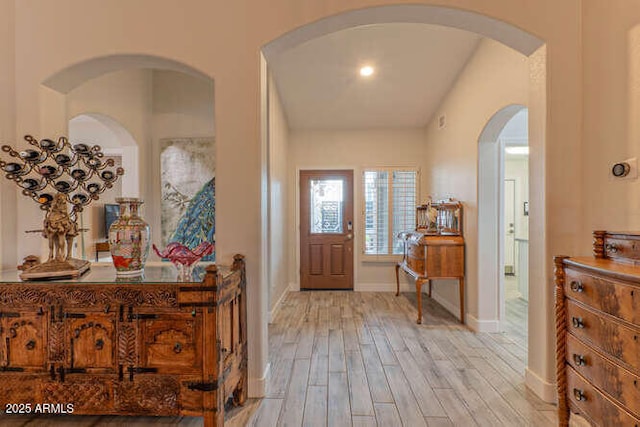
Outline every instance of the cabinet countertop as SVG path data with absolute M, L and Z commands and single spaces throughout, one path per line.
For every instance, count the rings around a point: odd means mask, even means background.
M 77 279 L 72 278 L 52 280 L 33 280 L 27 281 L 23 280 L 18 276 L 23 272 L 16 270 L 8 270 L 0 271 L 0 283 L 23 283 L 27 284 L 50 283 L 138 283 L 150 284 L 157 283 L 173 283 L 177 282 L 177 269 L 170 263 L 161 262 L 146 266 L 142 276 L 116 276 L 116 270 L 112 265 L 106 264 L 92 264 L 91 269 Z M 214 264 L 201 262 L 193 268 L 193 282 L 198 282 L 202 281 L 207 266 Z M 225 277 L 230 271 L 229 267 L 218 266 L 218 271 Z

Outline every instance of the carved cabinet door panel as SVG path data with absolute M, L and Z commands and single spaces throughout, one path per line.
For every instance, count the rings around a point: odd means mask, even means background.
M 47 317 L 45 313 L 41 311 L 37 313 L 33 312 L 28 313 L 22 312 L 11 313 L 10 317 L 0 319 L 0 323 L 2 342 L 2 364 L 7 367 L 20 369 L 25 371 L 36 372 L 45 371 L 47 368 L 46 364 L 47 334 Z
M 140 336 L 145 338 L 141 344 L 140 359 L 141 366 L 148 368 L 156 368 L 158 373 L 165 374 L 187 374 L 200 372 L 202 368 L 202 351 L 201 347 L 202 317 L 199 313 L 193 317 L 190 313 L 158 314 L 156 318 L 139 320 Z
M 114 313 L 108 313 L 92 311 L 86 311 L 81 313 L 71 312 L 65 313 L 65 330 L 68 347 L 67 362 L 69 367 L 78 369 L 89 368 L 93 372 L 116 373 L 116 364 L 115 327 L 116 317 Z
M 218 331 L 220 338 L 223 361 L 233 356 L 241 339 L 240 332 L 240 307 L 239 300 L 235 299 L 231 299 L 220 307 L 220 315 L 216 321 L 218 325 Z

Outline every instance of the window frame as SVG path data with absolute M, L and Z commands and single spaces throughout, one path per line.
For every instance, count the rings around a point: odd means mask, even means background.
M 362 228 L 362 238 L 360 244 L 360 250 L 363 262 L 397 262 L 404 254 L 394 254 L 390 253 L 384 254 L 370 254 L 366 253 L 366 219 L 367 213 L 366 209 L 367 199 L 366 201 L 365 174 L 368 172 L 388 172 L 388 183 L 389 193 L 387 197 L 387 205 L 389 209 L 387 237 L 389 250 L 392 250 L 394 240 L 393 231 L 393 172 L 404 171 L 410 171 L 416 173 L 415 197 L 416 205 L 418 204 L 420 192 L 420 183 L 421 171 L 419 167 L 415 166 L 378 166 L 376 167 L 362 167 L 361 174 L 361 183 L 360 188 L 361 194 L 359 202 L 362 204 L 361 214 Z

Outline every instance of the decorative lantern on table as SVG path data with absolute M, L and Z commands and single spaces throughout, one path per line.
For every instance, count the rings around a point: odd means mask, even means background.
M 31 147 L 22 151 L 17 151 L 8 145 L 2 145 L 2 152 L 14 158 L 9 161 L 0 160 L 0 168 L 6 173 L 6 177 L 22 188 L 22 194 L 37 202 L 42 210 L 46 211 L 42 229 L 26 232 L 42 232 L 43 237 L 48 239 L 49 254 L 46 262 L 26 269 L 20 276 L 23 280 L 38 279 L 52 279 L 66 277 L 77 277 L 90 268 L 89 261 L 71 258 L 73 240 L 81 231 L 77 225 L 78 214 L 83 208 L 99 198 L 99 194 L 112 187 L 119 177 L 124 174 L 124 169 L 120 167 L 114 168 L 115 162 L 112 158 L 105 158 L 100 146 L 96 145 L 79 144 L 71 145 L 66 137 L 60 137 L 57 142 L 50 139 L 38 140 L 27 134 L 24 138 Z

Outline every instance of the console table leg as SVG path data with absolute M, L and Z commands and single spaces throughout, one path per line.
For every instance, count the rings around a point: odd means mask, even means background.
M 428 295 L 430 299 L 432 296 L 432 282 L 431 280 L 427 280 L 428 286 Z
M 465 324 L 464 311 L 464 295 L 465 297 L 464 290 L 464 277 L 460 277 L 459 280 L 460 305 L 460 320 L 462 324 Z
M 395 269 L 396 281 L 397 287 L 396 296 L 399 296 L 399 273 L 400 265 L 398 264 L 396 264 Z
M 416 285 L 417 307 L 417 311 L 418 315 L 417 320 L 417 324 L 421 324 L 422 322 L 422 295 L 421 290 L 423 282 L 423 280 L 421 279 L 416 279 Z

